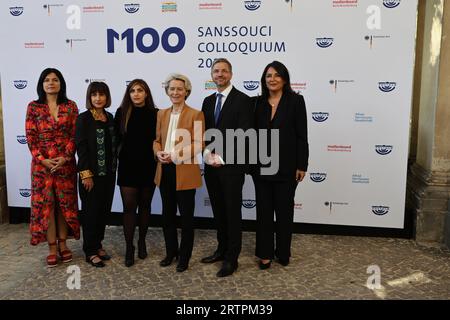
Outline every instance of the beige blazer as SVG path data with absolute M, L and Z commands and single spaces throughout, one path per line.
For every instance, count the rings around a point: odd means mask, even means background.
M 203 135 L 205 130 L 205 122 L 203 112 L 185 105 L 179 117 L 177 128 L 177 141 L 175 143 L 176 184 L 176 190 L 185 190 L 199 188 L 202 184 L 202 180 L 199 165 L 197 159 L 197 155 L 203 151 L 204 147 Z M 157 152 L 163 150 L 166 143 L 168 128 L 170 120 L 171 108 L 160 110 L 157 115 L 156 138 L 153 144 L 153 150 L 156 158 Z M 154 182 L 158 186 L 160 186 L 162 175 L 162 164 L 158 160 L 156 173 Z M 198 123 L 194 126 L 194 122 Z M 185 129 L 179 131 L 178 129 Z

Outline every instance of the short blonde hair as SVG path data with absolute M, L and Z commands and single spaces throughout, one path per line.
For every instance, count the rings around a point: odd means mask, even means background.
M 170 82 L 173 80 L 177 80 L 182 81 L 184 82 L 184 86 L 187 93 L 186 95 L 186 99 L 188 98 L 192 91 L 192 86 L 190 80 L 185 76 L 181 74 L 173 73 L 166 78 L 166 79 L 164 83 L 164 87 L 167 95 Z

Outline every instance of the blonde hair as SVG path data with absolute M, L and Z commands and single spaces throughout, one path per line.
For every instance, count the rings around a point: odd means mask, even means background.
M 168 91 L 169 85 L 172 80 L 176 80 L 183 81 L 184 83 L 185 90 L 187 91 L 186 98 L 187 99 L 191 93 L 192 91 L 192 86 L 190 80 L 185 76 L 181 74 L 173 73 L 172 72 L 166 79 L 164 83 L 164 87 L 167 94 L 168 94 Z

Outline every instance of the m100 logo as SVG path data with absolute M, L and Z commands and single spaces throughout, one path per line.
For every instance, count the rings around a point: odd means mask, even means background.
M 158 49 L 160 42 L 164 51 L 171 53 L 176 53 L 180 51 L 185 47 L 186 37 L 183 31 L 177 27 L 171 27 L 164 31 L 160 37 L 158 31 L 153 28 L 148 27 L 138 31 L 135 38 L 134 35 L 134 29 L 130 28 L 126 30 L 121 34 L 112 29 L 107 29 L 107 53 L 115 53 L 115 40 L 121 41 L 126 40 L 127 52 L 130 53 L 134 52 L 134 42 L 138 50 L 143 53 L 151 53 Z M 171 44 L 168 39 L 172 36 L 177 38 L 176 44 Z M 151 39 L 151 43 L 149 45 L 143 42 L 146 36 Z

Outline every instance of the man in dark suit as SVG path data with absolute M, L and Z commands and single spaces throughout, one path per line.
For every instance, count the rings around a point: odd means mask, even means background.
M 205 116 L 205 130 L 216 129 L 216 135 L 221 136 L 223 143 L 218 147 L 219 138 L 206 136 L 204 157 L 205 161 L 205 180 L 217 228 L 217 234 L 218 246 L 216 251 L 210 256 L 203 258 L 200 262 L 207 263 L 213 263 L 217 261 L 223 261 L 222 267 L 217 274 L 218 278 L 231 275 L 238 268 L 238 257 L 240 253 L 242 239 L 241 222 L 242 188 L 244 183 L 247 164 L 241 158 L 246 152 L 246 147 L 237 143 L 235 137 L 227 139 L 226 131 L 241 129 L 245 131 L 252 127 L 253 116 L 250 99 L 247 95 L 233 87 L 230 82 L 232 77 L 232 66 L 228 60 L 223 58 L 214 60 L 211 70 L 212 79 L 217 87 L 217 91 L 203 100 L 202 110 Z

